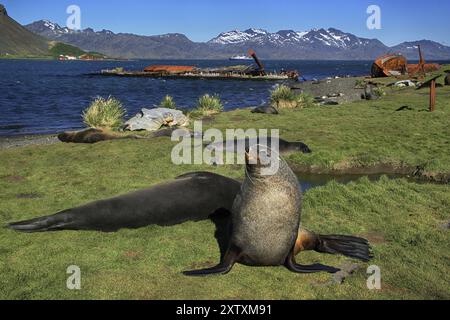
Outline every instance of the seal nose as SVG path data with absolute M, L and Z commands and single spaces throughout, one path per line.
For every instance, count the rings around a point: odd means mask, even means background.
M 258 164 L 258 158 L 257 149 L 255 152 L 254 148 L 246 147 L 245 150 L 245 156 L 246 164 L 249 165 L 254 165 Z

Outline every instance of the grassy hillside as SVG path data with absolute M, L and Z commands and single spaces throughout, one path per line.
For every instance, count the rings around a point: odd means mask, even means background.
M 19 56 L 45 56 L 49 55 L 49 49 L 48 40 L 29 31 L 7 15 L 6 9 L 0 4 L 0 56 L 10 55 Z
M 7 12 L 3 5 L 0 5 L 0 58 L 49 58 L 47 59 L 56 58 L 61 55 L 79 56 L 88 53 L 74 46 L 54 41 L 50 42 L 46 39 L 29 31 L 14 20 L 8 16 Z M 103 55 L 95 52 L 88 52 L 89 56 L 96 58 L 107 58 Z
M 78 57 L 79 56 L 85 53 L 86 52 L 74 46 L 63 43 L 57 42 L 52 42 L 50 45 L 50 49 L 49 51 L 52 57 L 56 58 L 61 55 L 65 55 Z

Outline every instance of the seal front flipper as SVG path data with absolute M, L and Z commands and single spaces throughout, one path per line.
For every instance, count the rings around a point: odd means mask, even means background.
M 306 265 L 301 265 L 296 263 L 295 258 L 294 252 L 295 248 L 293 248 L 286 259 L 285 265 L 287 269 L 293 272 L 298 273 L 316 273 L 321 272 L 336 273 L 340 271 L 341 270 L 333 267 L 320 264 Z
M 196 276 L 196 277 L 212 275 L 216 274 L 220 274 L 224 275 L 230 272 L 235 263 L 239 260 L 240 253 L 240 249 L 234 246 L 233 245 L 226 253 L 221 263 L 214 267 L 200 270 L 188 271 L 183 272 L 184 275 L 189 276 Z

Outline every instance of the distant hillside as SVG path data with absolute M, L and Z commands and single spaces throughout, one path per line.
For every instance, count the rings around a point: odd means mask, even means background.
M 78 57 L 85 54 L 87 59 L 102 59 L 107 58 L 105 55 L 94 52 L 86 52 L 75 46 L 55 41 L 48 40 L 45 36 L 36 34 L 24 27 L 8 16 L 6 8 L 0 4 L 0 57 L 20 57 L 53 58 L 57 58 L 61 55 L 65 55 Z
M 44 38 L 31 32 L 9 17 L 4 6 L 0 4 L 0 55 L 3 56 L 7 55 L 20 56 L 45 56 L 49 54 L 49 42 Z

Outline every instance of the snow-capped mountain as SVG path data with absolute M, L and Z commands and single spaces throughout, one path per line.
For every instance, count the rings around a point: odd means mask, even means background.
M 69 34 L 84 33 L 96 33 L 91 27 L 86 29 L 77 31 L 77 30 L 70 29 L 67 27 L 62 27 L 58 24 L 47 20 L 40 20 L 26 26 L 25 27 L 29 30 L 33 32 L 53 39 L 53 38 Z M 97 33 L 104 34 L 115 34 L 111 31 L 107 30 L 103 30 Z
M 282 30 L 275 33 L 271 33 L 265 30 L 259 29 L 250 29 L 243 31 L 236 30 L 222 33 L 218 36 L 207 43 L 211 44 L 230 45 L 241 45 L 254 44 L 261 45 L 290 46 L 296 45 L 301 46 L 314 45 L 319 46 L 321 45 L 333 48 L 347 49 L 359 46 L 369 46 L 373 44 L 383 47 L 384 45 L 379 41 L 375 39 L 370 39 L 360 38 L 352 34 L 343 32 L 333 28 L 327 29 L 314 29 L 307 31 Z
M 254 48 L 262 59 L 286 59 L 341 60 L 371 60 L 380 55 L 390 52 L 400 52 L 406 55 L 408 59 L 418 59 L 417 44 L 421 44 L 426 58 L 431 59 L 450 59 L 450 48 L 432 41 L 409 42 L 390 48 L 377 39 L 367 39 L 333 28 L 323 29 L 314 29 L 307 31 L 282 30 L 274 33 L 263 29 L 252 28 L 244 31 L 235 30 L 222 33 L 204 44 L 191 41 L 183 34 L 171 34 L 151 36 L 144 36 L 121 33 L 114 33 L 108 30 L 96 31 L 90 28 L 79 31 L 74 31 L 47 20 L 41 20 L 26 26 L 28 30 L 50 39 L 68 43 L 89 51 L 101 52 L 113 57 L 136 58 L 189 59 L 228 58 L 237 54 L 245 54 L 249 48 Z

